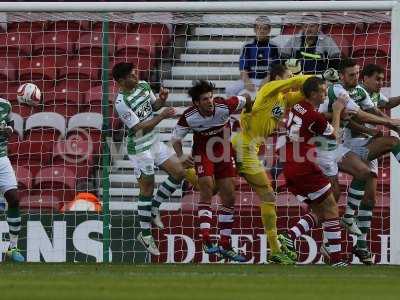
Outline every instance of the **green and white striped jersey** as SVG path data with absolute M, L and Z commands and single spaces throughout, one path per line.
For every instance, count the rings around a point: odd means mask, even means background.
M 384 105 L 389 102 L 389 99 L 384 95 L 380 92 L 368 92 L 367 88 L 362 84 L 361 86 L 366 90 L 368 94 L 375 107 L 379 107 Z
M 115 104 L 116 111 L 118 112 L 119 117 L 128 128 L 129 128 L 127 144 L 127 152 L 131 155 L 137 154 L 148 150 L 156 140 L 157 134 L 155 130 L 154 130 L 143 135 L 141 132 L 133 132 L 132 128 L 139 123 L 151 119 L 153 116 L 153 108 L 152 106 L 157 99 L 151 89 L 150 85 L 145 81 L 139 81 L 135 89 L 128 93 L 119 92 L 116 99 Z
M 0 127 L 5 127 L 10 120 L 11 106 L 10 102 L 6 99 L 0 98 Z M 7 156 L 7 154 L 8 136 L 4 135 L 5 134 L 0 134 L 0 157 L 2 157 Z
M 362 107 L 373 107 L 373 104 L 367 93 L 365 89 L 358 85 L 354 88 L 346 90 L 341 83 L 337 83 L 328 87 L 328 92 L 327 97 L 324 102 L 319 108 L 319 112 L 332 112 L 332 106 L 335 101 L 340 97 L 344 97 L 347 101 L 345 109 L 350 112 L 356 112 Z M 319 146 L 323 150 L 333 150 L 337 148 L 337 144 L 336 141 L 323 138 L 321 138 L 322 140 Z M 342 127 L 346 126 L 346 123 L 342 122 L 341 125 Z M 346 131 L 345 134 L 346 137 Z

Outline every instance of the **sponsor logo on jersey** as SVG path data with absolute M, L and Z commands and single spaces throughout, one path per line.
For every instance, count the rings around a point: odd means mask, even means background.
M 284 111 L 282 107 L 280 106 L 275 106 L 272 110 L 272 114 L 274 118 L 279 119 L 283 116 Z
M 135 111 L 136 114 L 140 120 L 144 120 L 145 119 L 151 114 L 152 110 L 152 109 L 151 105 L 149 101 L 146 101 L 138 107 Z

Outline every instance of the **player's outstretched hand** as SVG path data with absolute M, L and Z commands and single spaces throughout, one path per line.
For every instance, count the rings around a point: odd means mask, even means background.
M 169 95 L 169 90 L 162 87 L 161 87 L 159 91 L 159 99 L 163 102 L 165 102 L 167 99 Z
M 163 118 L 163 119 L 173 117 L 176 113 L 176 112 L 175 108 L 172 107 L 168 107 L 164 109 L 160 114 Z

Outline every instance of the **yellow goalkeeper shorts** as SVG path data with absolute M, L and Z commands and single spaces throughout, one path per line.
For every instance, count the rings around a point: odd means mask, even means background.
M 241 131 L 233 136 L 231 141 L 235 152 L 236 166 L 239 174 L 249 174 L 254 175 L 265 171 L 264 167 L 262 163 L 258 157 L 258 153 L 260 145 L 254 142 L 248 135 L 244 135 Z

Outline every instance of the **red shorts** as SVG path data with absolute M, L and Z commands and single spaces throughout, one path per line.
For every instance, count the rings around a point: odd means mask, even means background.
M 311 201 L 320 201 L 325 199 L 327 195 L 331 192 L 331 185 L 329 179 L 323 174 L 321 169 L 313 162 L 306 161 L 301 163 L 293 162 L 285 162 L 283 171 L 286 179 L 287 186 L 290 192 L 296 196 L 298 200 L 308 203 Z
M 214 161 L 208 157 L 206 153 L 198 153 L 196 154 L 194 150 L 192 154 L 195 161 L 195 167 L 196 173 L 198 177 L 212 176 L 216 179 L 221 179 L 225 178 L 236 177 L 237 175 L 236 167 L 232 147 L 231 148 L 228 153 L 223 156 L 215 153 L 215 157 Z

